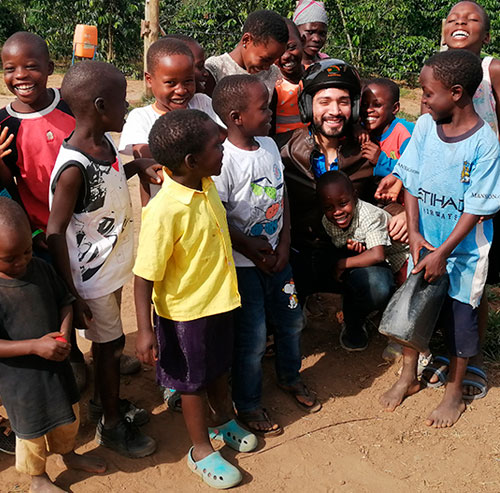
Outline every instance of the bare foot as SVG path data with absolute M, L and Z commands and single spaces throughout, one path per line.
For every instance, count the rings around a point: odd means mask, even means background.
M 405 398 L 418 392 L 421 388 L 421 384 L 417 379 L 407 380 L 400 378 L 393 386 L 380 397 L 379 402 L 388 412 L 393 412 L 402 402 Z
M 461 393 L 457 393 L 445 392 L 443 399 L 436 409 L 431 413 L 425 422 L 426 426 L 431 426 L 435 428 L 444 428 L 453 426 L 458 420 L 467 407 L 463 401 Z
M 42 474 L 44 475 L 32 476 L 31 486 L 30 489 L 30 493 L 65 493 L 65 491 L 58 487 L 53 483 L 50 480 L 46 474 Z
M 103 458 L 87 455 L 81 455 L 76 453 L 73 451 L 67 454 L 61 455 L 59 459 L 60 463 L 70 469 L 80 470 L 92 473 L 101 473 L 105 472 L 107 468 L 107 465 Z

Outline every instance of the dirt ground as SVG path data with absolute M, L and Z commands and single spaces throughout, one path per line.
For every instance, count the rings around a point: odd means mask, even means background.
M 500 431 L 497 418 L 500 414 L 500 366 L 488 366 L 491 389 L 486 399 L 472 403 L 456 425 L 447 430 L 435 430 L 424 426 L 424 419 L 442 398 L 442 390 L 427 389 L 407 400 L 393 414 L 382 411 L 377 403 L 378 396 L 394 382 L 400 364 L 388 365 L 380 358 L 386 341 L 381 336 L 373 333 L 369 349 L 362 353 L 347 354 L 338 344 L 339 327 L 335 318 L 339 299 L 323 296 L 319 303 L 325 312 L 313 318 L 303 335 L 303 378 L 317 393 L 323 405 L 322 411 L 314 415 L 304 415 L 275 384 L 272 359 L 265 358 L 264 404 L 286 429 L 281 437 L 261 439 L 258 450 L 249 454 L 236 453 L 227 447 L 221 447 L 222 454 L 243 471 L 244 479 L 238 490 L 244 492 L 289 492 L 382 493 L 393 490 L 416 492 L 500 492 Z M 63 470 L 51 456 L 48 462 L 48 473 L 63 489 L 76 493 L 173 491 L 180 492 L 211 491 L 186 467 L 186 454 L 190 445 L 181 414 L 167 410 L 155 383 L 154 370 L 145 367 L 137 376 L 122 377 L 122 395 L 150 411 L 153 417 L 143 430 L 158 440 L 158 450 L 152 457 L 136 460 L 125 458 L 99 446 L 93 441 L 95 427 L 86 420 L 90 389 L 85 392 L 81 400 L 82 424 L 77 444 L 77 452 L 103 456 L 108 461 L 108 472 L 98 475 Z M 15 471 L 13 457 L 0 453 L 0 493 L 28 492 L 29 482 Z M 125 288 L 122 316 L 127 337 L 126 353 L 133 355 L 136 329 L 131 284 Z M 131 194 L 133 198 L 137 231 L 139 227 L 139 207 L 137 181 L 131 179 Z M 141 83 L 132 82 L 130 101 L 140 100 Z M 409 107 L 416 107 L 417 95 L 408 102 Z M 80 340 L 81 348 L 88 353 L 88 345 Z M 0 86 L 0 105 L 5 104 L 4 97 Z

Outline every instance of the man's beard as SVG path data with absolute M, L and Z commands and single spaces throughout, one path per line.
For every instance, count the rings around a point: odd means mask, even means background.
M 320 125 L 317 125 L 316 121 L 313 121 L 313 126 L 315 131 L 325 137 L 329 138 L 333 138 L 342 137 L 345 133 L 348 126 L 347 120 L 343 117 L 343 126 L 339 129 L 331 129 L 325 130 L 323 121 Z

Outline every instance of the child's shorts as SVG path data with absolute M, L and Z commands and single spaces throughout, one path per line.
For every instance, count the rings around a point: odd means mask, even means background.
M 92 322 L 90 321 L 88 329 L 78 331 L 80 336 L 93 342 L 100 343 L 105 343 L 113 341 L 119 338 L 123 335 L 123 330 L 120 313 L 121 303 L 122 287 L 114 292 L 96 299 L 89 299 L 85 300 L 93 314 Z
M 479 353 L 480 347 L 478 324 L 478 308 L 474 308 L 470 305 L 451 298 L 447 296 L 444 302 L 438 321 L 438 326 L 444 329 L 448 349 L 451 355 L 464 358 L 472 357 Z
M 41 475 L 45 473 L 47 452 L 59 454 L 66 454 L 72 451 L 75 447 L 75 440 L 79 427 L 79 405 L 77 403 L 73 405 L 73 411 L 76 418 L 74 422 L 59 426 L 51 430 L 43 436 L 32 439 L 21 439 L 16 436 L 16 467 L 17 471 L 33 476 L 37 475 Z
M 229 371 L 232 363 L 233 347 L 233 312 L 225 313 L 185 322 L 178 322 L 163 318 L 155 314 L 155 325 L 159 348 L 158 362 L 156 366 L 158 383 L 162 386 L 189 393 L 200 391 L 223 374 Z

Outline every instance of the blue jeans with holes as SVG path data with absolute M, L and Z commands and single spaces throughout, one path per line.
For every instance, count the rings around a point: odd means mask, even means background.
M 344 321 L 348 330 L 361 330 L 367 316 L 372 312 L 376 310 L 380 310 L 385 307 L 392 295 L 395 287 L 394 276 L 390 268 L 387 264 L 379 264 L 374 266 L 355 268 L 346 270 L 343 276 L 343 303 Z
M 252 411 L 261 407 L 262 382 L 262 358 L 265 352 L 267 335 L 266 318 L 273 324 L 276 353 L 275 361 L 277 377 L 280 384 L 288 386 L 296 384 L 300 379 L 301 355 L 300 340 L 303 323 L 302 311 L 297 299 L 291 268 L 289 264 L 282 271 L 271 276 L 265 274 L 256 267 L 237 267 L 238 285 L 243 306 L 235 312 L 234 357 L 232 372 L 232 385 L 233 401 L 238 412 Z

